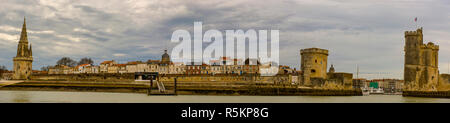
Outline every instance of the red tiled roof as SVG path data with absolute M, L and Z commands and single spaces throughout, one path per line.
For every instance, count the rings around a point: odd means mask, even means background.
M 127 65 L 137 65 L 139 63 L 135 61 L 132 62 L 128 62 Z
M 81 66 L 87 66 L 91 64 L 81 64 L 83 65 L 78 65 Z
M 84 64 L 76 66 L 76 68 L 77 68 L 90 65 L 91 64 Z
M 123 67 L 127 65 L 128 64 L 117 64 L 114 66 Z
M 100 64 L 109 64 L 114 62 L 112 61 L 105 61 Z
M 226 60 L 230 58 L 227 57 L 221 57 L 221 60 Z
M 148 60 L 147 63 L 152 64 L 159 64 L 160 62 L 160 60 Z

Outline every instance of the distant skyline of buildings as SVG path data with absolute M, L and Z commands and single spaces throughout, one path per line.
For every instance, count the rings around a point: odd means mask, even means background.
M 78 65 L 73 67 L 62 65 L 55 65 L 50 67 L 47 74 L 88 74 L 111 73 L 125 73 L 148 72 L 157 72 L 160 74 L 185 74 L 189 75 L 208 74 L 212 75 L 217 74 L 234 74 L 238 75 L 247 74 L 261 74 L 259 70 L 260 67 L 266 67 L 271 65 L 269 64 L 262 64 L 256 59 L 233 59 L 229 57 L 222 57 L 218 60 L 211 60 L 209 64 L 204 63 L 196 64 L 192 63 L 172 62 L 169 55 L 165 52 L 161 57 L 162 60 L 154 60 L 150 59 L 146 61 L 129 61 L 125 63 L 121 63 L 114 60 L 109 60 L 101 62 L 99 65 L 90 64 L 86 64 Z M 280 65 L 279 67 L 282 73 L 296 73 L 295 68 L 292 69 L 288 66 Z
M 248 58 L 244 60 L 230 57 L 220 57 L 219 59 L 211 60 L 207 64 L 203 62 L 199 63 L 190 62 L 186 63 L 178 62 L 172 62 L 167 50 L 161 56 L 161 60 L 149 60 L 145 62 L 139 61 L 130 61 L 125 64 L 118 63 L 114 60 L 104 61 L 97 66 L 92 64 L 80 64 L 76 66 L 68 66 L 60 64 L 50 67 L 45 71 L 34 71 L 32 68 L 33 57 L 31 43 L 28 47 L 29 42 L 27 37 L 26 22 L 24 18 L 24 23 L 22 29 L 20 38 L 17 49 L 17 55 L 13 58 L 14 64 L 14 71 L 6 74 L 2 74 L 2 78 L 10 78 L 18 80 L 30 80 L 33 74 L 58 75 L 65 74 L 65 75 L 88 74 L 106 74 L 145 73 L 154 72 L 163 75 L 170 74 L 185 75 L 186 78 L 190 75 L 214 75 L 218 74 L 237 75 L 257 75 L 262 76 L 273 71 L 262 71 L 266 68 L 270 68 L 275 64 L 278 75 L 289 75 L 289 81 L 298 85 L 310 87 L 313 86 L 327 86 L 333 83 L 346 88 L 366 88 L 370 87 L 370 91 L 374 93 L 388 91 L 392 93 L 399 91 L 398 88 L 403 88 L 415 90 L 425 90 L 429 89 L 433 90 L 437 90 L 439 82 L 448 82 L 448 75 L 442 74 L 438 71 L 438 56 L 439 46 L 432 43 L 423 44 L 423 40 L 422 27 L 414 31 L 405 31 L 405 80 L 388 79 L 384 78 L 380 79 L 375 79 L 368 81 L 364 78 L 357 78 L 353 79 L 353 73 L 337 72 L 332 63 L 328 70 L 328 61 L 329 51 L 326 49 L 314 48 L 300 49 L 301 65 L 301 70 L 292 69 L 287 66 L 283 66 L 278 63 L 260 63 L 258 59 L 252 59 Z

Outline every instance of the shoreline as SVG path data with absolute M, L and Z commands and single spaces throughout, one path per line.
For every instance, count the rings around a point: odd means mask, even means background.
M 431 91 L 404 91 L 402 95 L 404 97 L 417 97 L 434 98 L 443 98 L 450 99 L 450 91 L 433 91 L 435 92 Z
M 221 96 L 363 96 L 362 90 L 340 90 L 320 89 L 300 88 L 289 86 L 277 86 L 269 84 L 259 83 L 243 84 L 246 82 L 182 82 L 178 83 L 177 91 L 176 93 L 170 89 L 174 89 L 173 83 L 167 82 L 165 83 L 167 91 L 172 91 L 173 93 L 170 94 L 158 93 L 156 84 L 154 83 L 151 96 L 163 96 L 186 95 L 198 95 Z M 26 81 L 0 87 L 0 90 L 11 91 L 45 91 L 68 92 L 94 92 L 119 93 L 148 94 L 149 84 L 148 82 L 100 82 L 78 81 Z M 427 92 L 417 91 L 406 91 L 401 94 L 392 94 L 407 97 L 443 98 L 448 100 L 450 97 L 450 91 Z M 391 94 L 376 94 L 379 95 L 393 95 Z
M 213 95 L 236 96 L 242 95 L 245 96 L 362 96 L 362 91 L 358 90 L 340 90 L 318 89 L 308 89 L 289 86 L 276 86 L 264 84 L 248 84 L 244 85 L 241 83 L 228 83 L 224 85 L 220 84 L 214 85 L 208 85 L 208 83 L 198 82 L 182 82 L 177 84 L 177 88 L 176 95 Z M 0 87 L 0 90 L 36 91 L 52 91 L 75 92 L 100 92 L 123 93 L 136 93 L 147 94 L 150 84 L 139 82 L 75 82 L 59 81 L 61 82 L 53 81 L 28 81 Z M 170 91 L 174 89 L 173 85 L 167 84 L 166 89 Z M 153 85 L 152 93 L 157 92 L 157 86 Z

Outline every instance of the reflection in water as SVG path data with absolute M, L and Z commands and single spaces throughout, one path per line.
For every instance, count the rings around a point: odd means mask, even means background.
M 47 91 L 0 91 L 0 104 L 5 102 L 10 103 L 55 103 L 59 102 L 68 103 L 450 103 L 450 99 L 434 98 L 403 97 L 399 95 L 382 95 L 360 96 L 191 96 L 187 95 L 171 96 L 147 96 L 146 94 L 124 93 L 112 93 L 90 92 L 69 92 Z
M 431 103 L 438 102 L 438 99 L 440 98 L 428 98 L 412 97 L 403 97 L 402 99 L 404 100 L 401 102 L 410 103 Z
M 13 102 L 18 103 L 29 103 L 30 101 L 30 97 L 29 92 L 23 91 L 18 91 L 16 92 L 12 92 L 13 99 L 12 100 Z

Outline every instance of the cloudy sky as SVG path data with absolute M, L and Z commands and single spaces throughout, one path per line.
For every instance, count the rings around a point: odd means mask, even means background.
M 153 59 L 159 59 L 165 48 L 170 49 L 176 45 L 169 43 L 173 31 L 180 29 L 185 29 L 191 32 L 195 21 L 203 21 L 204 30 L 215 29 L 223 31 L 229 29 L 280 29 L 280 63 L 299 69 L 300 59 L 299 50 L 303 48 L 316 47 L 330 49 L 329 64 L 335 64 L 336 71 L 355 73 L 357 64 L 360 69 L 360 77 L 373 78 L 402 78 L 403 66 L 404 31 L 416 29 L 417 25 L 424 27 L 424 39 L 440 45 L 439 60 L 441 73 L 447 73 L 450 48 L 450 2 L 446 0 L 268 0 L 264 1 L 256 0 L 115 0 L 0 0 L 0 64 L 12 69 L 12 59 L 15 55 L 24 15 L 27 19 L 27 25 L 29 36 L 29 40 L 33 45 L 33 53 L 34 57 L 33 68 L 38 69 L 45 65 L 54 65 L 58 58 L 67 56 L 77 60 L 83 57 L 90 57 L 94 59 L 97 65 L 101 61 L 114 59 L 120 62 Z M 418 23 L 414 22 L 414 17 L 418 17 Z

